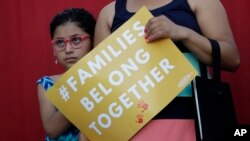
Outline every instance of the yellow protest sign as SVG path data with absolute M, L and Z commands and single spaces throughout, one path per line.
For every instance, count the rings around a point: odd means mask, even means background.
M 47 93 L 46 95 L 57 108 L 77 127 L 91 140 L 96 141 L 127 141 L 168 104 L 188 85 L 197 74 L 196 70 L 192 66 L 184 56 L 170 39 L 163 39 L 150 43 L 146 43 L 144 37 L 144 28 L 147 22 L 152 16 L 150 12 L 144 7 L 134 15 L 134 16 L 83 58 L 80 60 L 66 72 L 64 74 Z

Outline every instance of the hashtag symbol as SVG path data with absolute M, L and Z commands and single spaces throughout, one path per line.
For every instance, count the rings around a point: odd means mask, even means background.
M 70 96 L 69 98 L 69 91 L 68 93 L 67 88 L 62 85 L 59 89 L 60 93 L 61 96 L 64 101 L 65 101 L 69 100 Z

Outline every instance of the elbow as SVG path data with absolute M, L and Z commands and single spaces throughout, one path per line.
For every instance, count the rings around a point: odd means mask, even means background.
M 240 66 L 240 59 L 238 58 L 233 60 L 232 60 L 228 66 L 227 68 L 226 66 L 226 70 L 230 72 L 236 72 Z
M 235 72 L 236 72 L 240 66 L 240 59 L 239 58 L 235 60 L 234 61 L 232 64 L 232 70 L 230 71 Z
M 227 71 L 232 72 L 232 73 L 237 71 L 239 69 L 240 65 L 240 57 L 237 50 L 236 51 L 236 47 L 235 46 L 233 51 L 232 49 L 230 53 L 228 52 L 229 53 L 224 53 L 224 57 L 222 59 L 221 57 L 222 64 L 221 64 L 225 71 Z

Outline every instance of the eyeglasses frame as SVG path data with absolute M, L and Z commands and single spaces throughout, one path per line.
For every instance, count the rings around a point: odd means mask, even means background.
M 68 43 L 69 43 L 70 46 L 75 49 L 78 49 L 82 47 L 82 45 L 78 47 L 76 47 L 72 46 L 71 42 L 72 38 L 79 37 L 82 39 L 82 43 L 81 44 L 87 39 L 91 37 L 88 35 L 75 35 L 77 36 L 73 36 L 65 39 L 65 38 L 60 39 L 56 39 L 52 40 L 51 41 L 52 46 L 56 49 L 54 50 L 60 51 L 60 52 L 65 50 Z M 55 46 L 57 46 L 55 42 L 59 40 L 63 40 L 65 43 L 64 47 L 61 49 L 57 48 L 57 50 Z

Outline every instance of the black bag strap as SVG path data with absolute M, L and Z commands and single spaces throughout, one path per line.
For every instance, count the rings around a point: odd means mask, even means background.
M 221 80 L 221 59 L 220 48 L 219 44 L 216 40 L 210 39 L 208 40 L 210 41 L 212 48 L 212 67 L 213 79 L 216 84 L 219 84 Z
M 211 45 L 212 49 L 212 73 L 213 79 L 215 83 L 219 84 L 221 80 L 221 59 L 220 48 L 219 44 L 216 40 L 210 39 L 208 39 Z M 201 62 L 199 62 L 200 67 L 201 77 L 205 78 L 209 78 L 207 76 L 207 68 L 205 64 Z
M 220 94 L 221 92 L 220 86 L 221 80 L 221 58 L 220 47 L 219 43 L 215 40 L 212 39 L 208 39 L 211 45 L 212 49 L 212 76 L 213 84 L 214 86 L 210 89 L 215 93 Z M 199 61 L 201 76 L 202 78 L 207 79 L 208 79 L 207 72 L 208 72 L 207 67 L 205 64 Z
M 208 40 L 210 41 L 212 48 L 212 68 L 213 74 L 212 78 L 214 87 L 212 87 L 214 92 L 215 93 L 220 95 L 221 93 L 222 95 L 222 89 L 220 85 L 221 85 L 221 56 L 219 43 L 215 40 L 211 39 Z

